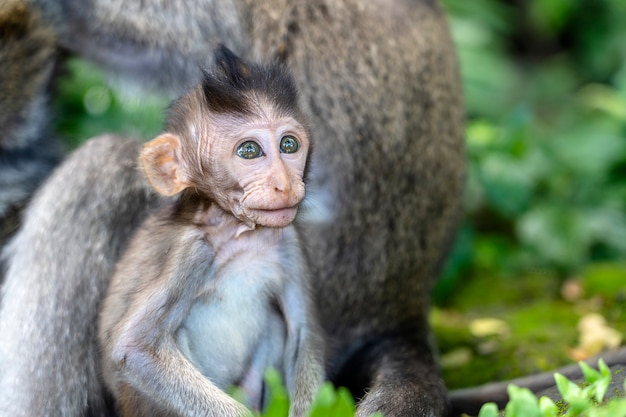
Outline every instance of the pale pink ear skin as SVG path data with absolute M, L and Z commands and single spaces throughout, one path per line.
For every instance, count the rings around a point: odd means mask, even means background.
M 164 133 L 144 145 L 140 155 L 140 159 L 143 170 L 146 177 L 156 192 L 165 196 L 172 196 L 179 193 L 190 185 L 184 172 L 183 164 L 180 157 L 180 139 L 175 135 L 168 133 Z

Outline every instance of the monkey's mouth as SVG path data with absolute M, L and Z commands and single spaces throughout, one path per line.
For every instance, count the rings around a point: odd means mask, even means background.
M 292 223 L 296 216 L 298 208 L 298 206 L 292 206 L 294 207 L 289 207 L 274 209 L 248 209 L 248 215 L 257 225 L 268 227 L 284 227 Z

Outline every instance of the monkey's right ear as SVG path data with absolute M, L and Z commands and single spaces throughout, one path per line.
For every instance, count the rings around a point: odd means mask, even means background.
M 191 185 L 190 184 L 181 162 L 180 149 L 181 148 L 180 139 L 175 135 L 168 133 L 164 133 L 144 145 L 140 157 L 141 164 L 144 172 L 148 180 L 154 189 L 159 193 L 166 196 L 172 196 L 180 192 Z

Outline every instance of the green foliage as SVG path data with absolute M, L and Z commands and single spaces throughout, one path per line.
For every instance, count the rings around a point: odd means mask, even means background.
M 558 406 L 550 399 L 546 397 L 537 398 L 530 390 L 512 385 L 508 386 L 509 401 L 504 411 L 503 417 L 575 417 L 579 416 L 596 417 L 626 417 L 626 398 L 615 398 L 605 402 L 605 397 L 611 381 L 611 371 L 604 362 L 600 359 L 597 371 L 583 362 L 579 363 L 587 383 L 582 387 L 570 381 L 562 375 L 555 373 L 555 381 L 564 402 Z M 492 403 L 487 403 L 481 409 L 478 417 L 496 417 L 500 415 L 497 406 Z
M 467 220 L 437 295 L 440 300 L 452 292 L 459 276 L 467 274 L 468 267 L 475 271 L 507 271 L 514 273 L 539 267 L 570 275 L 595 262 L 623 262 L 626 256 L 626 76 L 626 3 L 620 0 L 595 1 L 591 0 L 533 0 L 528 2 L 443 0 L 459 53 L 468 115 L 466 135 L 470 163 L 467 193 Z
M 580 365 L 586 382 L 581 387 L 560 374 L 555 374 L 555 381 L 562 400 L 557 403 L 547 397 L 537 398 L 530 390 L 512 385 L 508 387 L 509 400 L 502 415 L 494 403 L 487 403 L 481 408 L 478 417 L 554 417 L 626 417 L 626 398 L 613 398 L 609 400 L 605 399 L 612 377 L 610 368 L 600 359 L 597 371 L 582 361 Z M 309 417 L 353 417 L 355 413 L 355 404 L 349 392 L 344 388 L 335 389 L 331 384 L 327 383 L 320 389 Z M 270 402 L 262 417 L 284 417 L 288 415 L 289 402 L 287 394 L 279 375 L 276 371 L 271 370 L 266 373 L 266 379 L 270 392 Z M 383 417 L 380 413 L 371 417 Z
M 162 129 L 164 110 L 169 102 L 168 98 L 155 95 L 135 94 L 128 88 L 116 89 L 106 82 L 101 71 L 97 67 L 79 59 L 71 59 L 66 65 L 65 74 L 55 86 L 58 91 L 54 104 L 56 116 L 54 120 L 56 130 L 68 143 L 72 147 L 91 137 L 107 132 L 113 132 L 132 135 L 148 139 L 154 136 Z
M 318 394 L 314 405 L 310 414 L 310 417 L 324 417 L 328 416 L 337 417 L 345 417 L 354 416 L 356 410 L 354 401 L 352 396 L 346 388 L 341 387 L 336 390 L 330 383 L 325 383 Z
M 279 374 L 275 369 L 269 369 L 264 376 L 269 389 L 270 395 L 270 401 L 263 415 L 265 417 L 284 417 L 288 416 L 289 404 L 289 400 L 287 392 L 283 384 Z
M 313 406 L 308 417 L 353 417 L 355 414 L 355 403 L 349 391 L 342 387 L 335 389 L 331 383 L 325 383 L 318 393 Z M 288 396 L 278 372 L 272 369 L 266 372 L 265 377 L 266 382 L 269 388 L 270 398 L 268 406 L 261 417 L 287 417 L 289 409 L 289 401 Z M 379 414 L 376 414 L 371 417 L 383 417 Z

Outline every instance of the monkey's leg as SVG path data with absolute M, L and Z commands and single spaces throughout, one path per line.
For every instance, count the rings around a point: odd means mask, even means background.
M 366 417 L 376 412 L 382 412 L 385 417 L 445 416 L 447 411 L 446 389 L 442 380 L 438 375 L 439 371 L 435 358 L 430 348 L 424 345 L 423 339 L 410 340 L 406 338 L 392 336 L 374 341 L 356 353 L 344 367 L 342 374 L 335 379 L 337 385 L 346 385 L 359 401 L 359 394 L 363 395 L 357 405 L 357 417 Z

